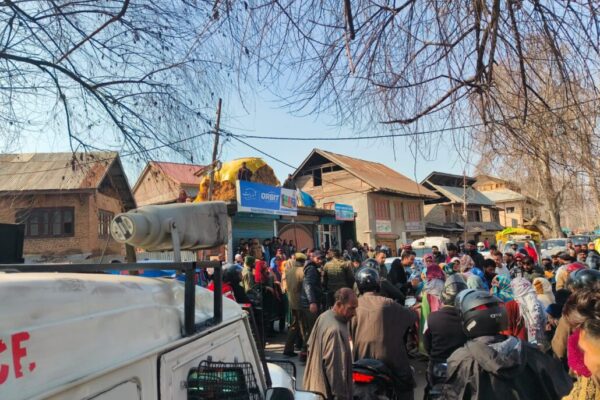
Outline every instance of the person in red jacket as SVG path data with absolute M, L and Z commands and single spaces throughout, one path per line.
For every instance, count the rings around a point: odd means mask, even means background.
M 524 248 L 527 252 L 530 258 L 531 257 L 536 265 L 538 262 L 538 255 L 536 250 L 532 247 L 530 243 L 526 241 L 524 245 Z

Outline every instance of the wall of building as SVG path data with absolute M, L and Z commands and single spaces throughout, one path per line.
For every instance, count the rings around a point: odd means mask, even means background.
M 36 208 L 49 208 L 72 207 L 74 211 L 74 235 L 69 237 L 41 238 L 26 238 L 24 242 L 24 254 L 45 257 L 54 257 L 90 253 L 95 255 L 104 252 L 108 254 L 124 254 L 124 247 L 111 239 L 107 242 L 106 238 L 98 238 L 98 210 L 102 209 L 117 214 L 123 210 L 120 200 L 105 194 L 80 193 L 76 194 L 69 194 L 60 194 L 4 196 L 0 197 L 0 207 L 3 211 L 0 215 L 0 222 L 15 223 L 18 211 Z
M 328 172 L 322 174 L 322 186 L 314 186 L 314 182 L 313 177 L 309 175 L 305 176 L 300 176 L 296 178 L 295 182 L 298 188 L 310 194 L 316 200 L 347 194 L 355 195 L 372 189 L 372 187 L 348 172 L 344 170 Z
M 135 188 L 133 193 L 138 207 L 141 206 L 151 204 L 162 204 L 171 202 L 178 197 L 179 191 L 179 186 L 161 172 L 157 171 L 153 168 L 148 168 L 140 179 L 140 181 Z

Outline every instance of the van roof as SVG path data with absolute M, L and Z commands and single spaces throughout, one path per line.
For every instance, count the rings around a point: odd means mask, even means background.
M 170 279 L 148 278 L 124 275 L 62 273 L 0 273 L 0 340 L 8 346 L 4 355 L 20 354 L 19 360 L 11 360 L 8 378 L 2 385 L 2 393 L 13 399 L 27 399 L 87 376 L 127 363 L 181 338 L 183 330 L 184 288 L 183 283 Z M 212 316 L 213 293 L 203 288 L 196 287 L 196 300 L 195 323 L 207 322 Z M 242 309 L 233 301 L 223 299 L 223 324 L 239 318 L 243 315 Z M 18 372 L 13 366 L 18 361 L 22 368 Z M 15 339 L 18 348 L 24 349 L 15 351 Z

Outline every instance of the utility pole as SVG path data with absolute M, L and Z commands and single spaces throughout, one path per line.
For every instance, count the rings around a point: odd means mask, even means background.
M 466 172 L 467 171 L 463 170 L 463 207 L 464 229 L 464 242 L 466 246 L 467 240 L 467 224 L 468 220 L 467 205 L 467 191 L 466 176 Z
M 219 98 L 217 108 L 216 122 L 215 129 L 215 137 L 212 156 L 212 162 L 210 167 L 211 169 L 210 173 L 209 186 L 207 200 L 210 201 L 212 200 L 213 189 L 214 183 L 214 176 L 216 165 L 217 152 L 218 152 L 220 121 L 222 100 L 223 99 Z

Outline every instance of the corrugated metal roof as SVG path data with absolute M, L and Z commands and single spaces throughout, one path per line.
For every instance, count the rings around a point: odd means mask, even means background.
M 485 196 L 495 202 L 521 201 L 527 200 L 527 196 L 524 195 L 509 189 L 504 188 L 502 189 L 495 189 L 491 191 L 485 191 Z
M 118 156 L 117 152 L 95 152 L 91 153 L 40 153 L 18 154 L 0 154 L 0 191 L 24 191 L 94 189 L 98 187 L 107 173 L 109 168 Z
M 453 202 L 459 203 L 463 203 L 464 199 L 464 189 L 461 187 L 444 186 L 440 185 L 429 184 L 433 187 L 443 195 Z M 496 204 L 494 202 L 483 194 L 467 186 L 466 193 L 466 198 L 467 204 L 472 204 L 488 206 L 493 206 Z
M 196 176 L 195 173 L 206 168 L 206 166 L 179 163 L 150 161 L 150 163 L 163 171 L 163 173 L 177 183 L 184 185 L 199 185 L 199 184 L 203 176 Z
M 313 150 L 313 151 L 330 160 L 373 187 L 375 190 L 382 191 L 392 192 L 419 198 L 438 198 L 436 194 L 418 183 L 381 163 L 363 160 L 358 159 L 318 149 Z

